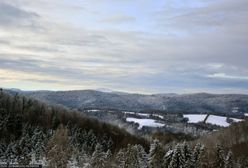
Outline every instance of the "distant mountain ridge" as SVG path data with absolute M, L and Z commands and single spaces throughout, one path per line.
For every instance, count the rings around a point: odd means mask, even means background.
M 168 93 L 170 94 L 154 94 L 150 95 L 136 94 L 117 92 L 104 92 L 93 90 L 83 90 L 61 91 L 21 91 L 16 89 L 11 92 L 17 92 L 48 103 L 53 104 L 63 105 L 72 108 L 82 109 L 87 108 L 112 109 L 125 110 L 132 111 L 155 110 L 163 110 L 173 112 L 184 112 L 205 113 L 209 113 L 213 112 L 218 113 L 232 113 L 233 109 L 234 108 L 238 107 L 238 111 L 244 113 L 248 113 L 248 95 L 236 94 L 210 94 L 206 93 L 186 94 L 181 94 L 183 95 Z

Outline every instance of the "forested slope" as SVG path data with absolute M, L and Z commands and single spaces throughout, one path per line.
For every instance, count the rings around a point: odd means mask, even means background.
M 44 156 L 50 151 L 46 151 L 50 140 L 55 136 L 58 130 L 58 136 L 66 134 L 70 149 L 79 152 L 86 151 L 87 154 L 91 154 L 94 151 L 96 144 L 101 144 L 104 148 L 105 151 L 110 150 L 113 152 L 130 144 L 141 144 L 146 148 L 148 144 L 147 141 L 130 134 L 123 129 L 104 123 L 99 122 L 98 120 L 86 117 L 75 111 L 69 111 L 60 107 L 50 106 L 35 100 L 26 98 L 17 94 L 13 96 L 6 93 L 2 90 L 0 90 L 0 156 L 5 160 L 12 160 L 16 156 L 20 156 L 20 159 L 31 153 L 36 153 L 38 157 Z M 62 139 L 55 139 L 55 145 Z
M 205 93 L 191 94 L 184 94 L 180 95 L 176 94 L 156 94 L 152 95 L 134 94 L 113 92 L 109 93 L 92 90 L 76 90 L 72 91 L 30 91 L 32 92 L 18 91 L 23 94 L 51 104 L 58 104 L 63 105 L 70 108 L 82 109 L 87 108 L 114 109 L 132 111 L 139 111 L 152 109 L 155 110 L 164 110 L 170 112 L 183 112 L 206 113 L 232 113 L 233 108 L 238 107 L 239 111 L 244 113 L 248 112 L 248 95 L 234 94 L 209 94 Z

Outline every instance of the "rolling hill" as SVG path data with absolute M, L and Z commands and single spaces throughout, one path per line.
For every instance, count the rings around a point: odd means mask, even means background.
M 62 105 L 66 106 L 70 108 L 83 109 L 90 108 L 111 109 L 126 110 L 131 111 L 154 110 L 162 110 L 170 112 L 183 112 L 206 113 L 223 113 L 234 114 L 233 111 L 234 108 L 238 108 L 239 113 L 248 113 L 248 95 L 234 94 L 210 94 L 206 93 L 188 94 L 155 94 L 151 95 L 135 94 L 124 93 L 114 92 L 103 92 L 92 90 L 85 90 L 63 91 L 16 91 L 16 90 L 12 92 L 18 92 L 30 97 L 37 99 L 50 104 Z

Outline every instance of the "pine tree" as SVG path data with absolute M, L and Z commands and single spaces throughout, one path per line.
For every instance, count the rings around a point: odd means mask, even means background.
M 124 168 L 138 168 L 139 166 L 138 152 L 136 146 L 133 146 L 129 144 L 126 150 L 126 154 Z
M 233 155 L 231 151 L 229 151 L 225 159 L 225 163 L 224 167 L 227 168 L 233 168 Z
M 181 152 L 182 152 L 182 146 L 179 144 L 177 144 L 173 153 L 173 155 L 170 163 L 169 168 L 180 168 L 184 166 L 184 160 L 183 156 Z
M 107 150 L 106 155 L 106 167 L 112 167 L 113 166 L 112 163 L 111 158 L 112 160 L 112 154 L 110 150 Z
M 166 153 L 164 157 L 163 166 L 164 168 L 168 168 L 172 159 L 174 152 L 175 151 L 171 149 L 167 152 Z
M 15 145 L 12 141 L 11 143 L 8 144 L 10 145 L 8 145 L 6 150 L 4 154 L 5 158 L 4 156 L 4 162 L 8 163 L 6 164 L 8 165 L 13 162 L 15 161 L 15 156 L 16 158 L 15 153 Z
M 90 166 L 90 156 L 88 156 L 86 152 L 82 150 L 81 150 L 78 155 L 78 159 L 77 157 L 78 161 L 78 166 L 81 167 L 85 167 L 83 168 L 88 167 Z
M 18 158 L 18 162 L 19 164 L 28 165 L 30 163 L 32 154 L 31 151 L 31 146 L 30 137 L 28 133 L 26 133 L 26 134 L 22 136 L 18 144 L 17 151 Z
M 136 145 L 136 147 L 138 154 L 138 159 L 139 167 L 142 168 L 148 168 L 149 164 L 148 163 L 148 156 L 144 149 L 141 145 Z
M 90 132 L 85 133 L 84 137 L 84 141 L 82 147 L 83 150 L 87 152 L 87 154 L 91 155 L 94 151 L 95 147 L 97 143 L 97 138 L 92 130 L 88 131 Z
M 34 133 L 31 139 L 32 143 L 32 148 L 33 146 L 32 153 L 36 154 L 35 155 L 35 160 L 38 161 L 42 159 L 44 151 L 45 151 L 45 143 L 46 137 L 42 130 L 38 127 L 36 127 L 34 131 Z
M 148 159 L 150 168 L 158 168 L 162 167 L 163 162 L 164 150 L 163 152 L 162 145 L 160 143 L 156 138 L 150 146 L 149 158 Z
M 206 167 L 206 163 L 204 159 L 205 159 L 205 149 L 204 145 L 198 144 L 196 144 L 194 149 L 191 161 L 191 167 L 194 168 L 199 168 Z
M 78 161 L 75 156 L 71 156 L 69 160 L 69 164 L 68 162 L 67 167 L 72 168 L 77 168 L 79 165 Z
M 215 153 L 215 157 L 214 166 L 220 168 L 224 168 L 225 162 L 225 154 L 222 146 L 218 144 L 217 144 Z
M 116 155 L 115 160 L 115 167 L 118 168 L 124 168 L 126 157 L 125 151 L 122 149 L 120 149 Z
M 183 164 L 185 168 L 189 168 L 191 164 L 192 152 L 188 144 L 184 141 L 182 145 L 181 146 L 181 152 L 183 160 L 182 159 L 182 164 Z
M 97 144 L 91 158 L 90 165 L 93 168 L 105 168 L 106 166 L 106 154 L 103 150 L 102 146 L 99 144 Z

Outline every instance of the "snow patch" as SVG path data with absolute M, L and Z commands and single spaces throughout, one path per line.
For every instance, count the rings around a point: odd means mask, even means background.
M 126 114 L 135 114 L 135 112 L 124 111 L 123 113 Z
M 164 119 L 164 116 L 156 114 L 154 114 L 151 116 L 157 117 L 161 119 Z
M 92 110 L 87 110 L 87 112 L 99 112 L 101 110 L 95 109 L 90 109 Z
M 205 119 L 207 115 L 205 114 L 187 114 L 183 115 L 184 118 L 188 118 L 189 119 L 188 123 L 196 123 L 203 122 Z
M 127 114 L 137 115 L 143 117 L 148 117 L 152 116 L 157 117 L 161 119 L 165 118 L 161 115 L 155 114 L 142 113 L 134 112 L 125 111 L 122 113 Z
M 244 120 L 241 119 L 233 118 L 229 118 L 231 119 L 235 122 L 240 122 Z

